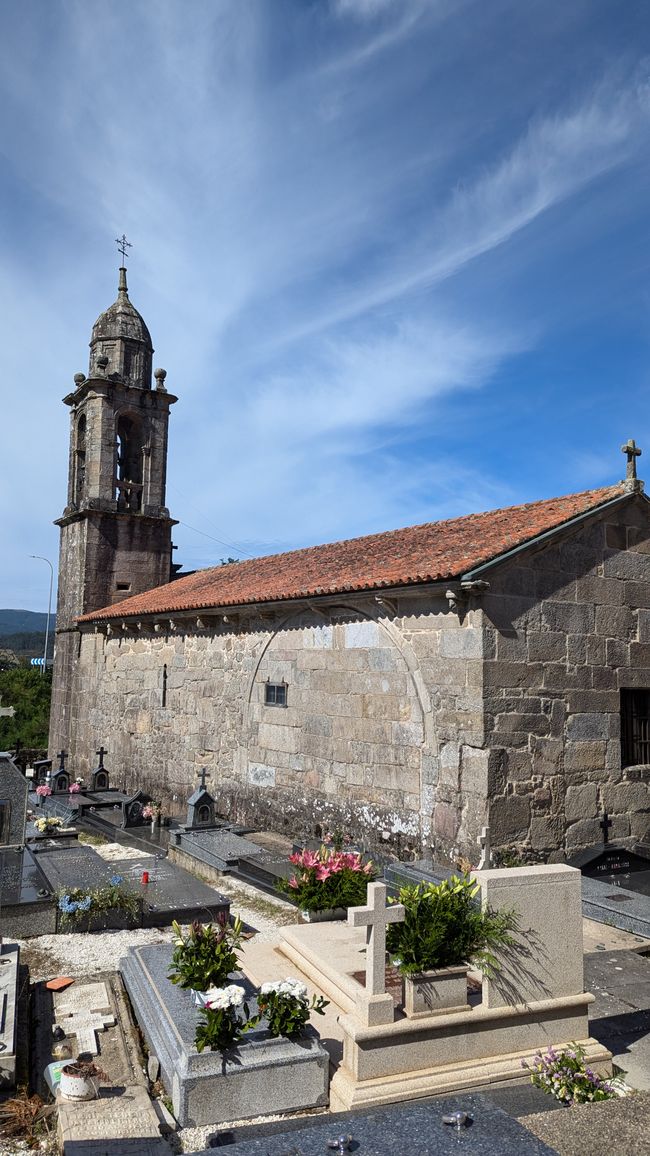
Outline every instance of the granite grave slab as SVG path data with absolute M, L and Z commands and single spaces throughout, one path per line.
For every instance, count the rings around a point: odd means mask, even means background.
M 298 1041 L 270 1038 L 263 1022 L 235 1048 L 225 1053 L 205 1051 L 199 1055 L 194 1045 L 195 1031 L 201 1012 L 193 1006 L 190 993 L 172 984 L 167 978 L 173 949 L 169 944 L 131 948 L 120 962 L 120 971 L 136 1017 L 151 1052 L 159 1060 L 162 1081 L 172 1100 L 174 1114 L 182 1126 L 195 1126 L 326 1105 L 328 1099 L 329 1055 L 312 1029 Z M 249 1009 L 255 1011 L 254 989 L 246 977 L 232 977 L 247 989 Z
M 7 1090 L 14 1087 L 16 1082 L 16 1053 L 17 1031 L 19 946 L 12 943 L 0 944 L 0 1089 Z
M 54 932 L 56 928 L 56 911 L 53 893 L 45 876 L 40 870 L 29 846 L 19 850 L 0 851 L 0 932 L 4 937 L 21 938 Z
M 418 1156 L 459 1156 L 465 1152 L 470 1156 L 557 1156 L 557 1150 L 546 1145 L 483 1095 L 476 1094 L 449 1097 L 412 1105 L 400 1105 L 362 1114 L 355 1113 L 337 1117 L 334 1121 L 319 1118 L 313 1122 L 273 1135 L 260 1136 L 228 1145 L 225 1150 L 233 1156 L 319 1156 L 331 1149 L 331 1143 L 340 1135 L 352 1137 L 349 1150 L 363 1156 L 384 1156 L 388 1153 L 402 1154 L 411 1153 Z M 445 1122 L 460 1112 L 471 1118 L 460 1128 Z
M 260 851 L 257 845 L 227 829 L 217 828 L 209 830 L 183 830 L 173 833 L 173 843 L 178 849 L 199 861 L 220 871 L 226 872 L 236 868 L 242 856 L 254 856 Z
M 28 789 L 28 781 L 9 753 L 0 751 L 0 847 L 20 847 L 24 842 Z

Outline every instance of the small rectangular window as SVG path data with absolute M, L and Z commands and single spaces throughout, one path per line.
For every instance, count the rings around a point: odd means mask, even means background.
M 279 684 L 265 683 L 265 704 L 285 707 L 287 704 L 287 687 L 285 683 Z
M 131 587 L 130 583 L 121 582 L 117 582 L 116 586 L 117 590 L 122 591 L 129 591 Z
M 621 758 L 623 767 L 650 764 L 650 691 L 643 689 L 621 689 Z

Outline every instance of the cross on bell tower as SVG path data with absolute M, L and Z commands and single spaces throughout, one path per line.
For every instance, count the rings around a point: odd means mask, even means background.
M 50 750 L 67 749 L 79 770 L 88 770 L 86 745 L 77 748 L 73 720 L 77 717 L 76 698 L 82 689 L 75 686 L 78 637 L 77 617 L 170 582 L 173 522 L 165 503 L 169 410 L 178 399 L 164 387 L 165 370 L 155 370 L 156 389 L 152 389 L 153 346 L 148 328 L 129 298 L 125 263 L 131 244 L 124 235 L 116 240 L 121 256 L 116 300 L 97 318 L 91 333 L 88 375 L 74 374 L 74 388 L 63 400 L 70 410 L 70 441 L 67 503 L 57 523 L 61 533 L 55 657 L 50 730 Z

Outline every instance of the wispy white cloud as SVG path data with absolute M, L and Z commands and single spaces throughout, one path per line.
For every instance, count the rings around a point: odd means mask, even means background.
M 108 246 L 124 230 L 135 243 L 129 276 L 133 301 L 147 317 L 170 387 L 181 396 L 172 418 L 170 500 L 175 515 L 194 523 L 172 499 L 174 479 L 225 538 L 250 543 L 310 541 L 455 512 L 468 499 L 485 506 L 514 498 L 501 465 L 466 467 L 463 497 L 448 486 L 435 418 L 441 405 L 458 394 L 470 409 L 491 391 L 514 356 L 544 341 L 544 315 L 533 323 L 508 288 L 508 277 L 525 280 L 530 226 L 547 229 L 547 248 L 554 249 L 553 216 L 606 178 L 623 183 L 648 145 L 648 96 L 632 65 L 603 78 L 602 67 L 550 81 L 556 58 L 538 59 L 546 16 L 533 5 L 523 43 L 508 55 L 502 47 L 513 30 L 512 10 L 497 3 L 492 20 L 473 0 L 340 0 L 327 6 L 285 2 L 280 22 L 266 5 L 196 0 L 191 12 L 178 0 L 97 7 L 78 0 L 40 2 L 43 24 L 16 8 L 0 49 L 1 174 L 17 222 L 11 237 L 0 238 L 0 288 L 11 301 L 5 319 L 16 341 L 1 351 L 4 380 L 19 383 L 5 409 L 10 471 L 21 472 L 20 430 L 30 428 L 38 450 L 19 517 L 7 489 L 0 500 L 13 539 L 24 542 L 64 506 L 68 416 L 59 401 L 76 369 L 84 369 L 90 325 L 115 291 Z M 517 52 L 526 52 L 531 81 L 525 93 L 510 75 Z M 490 51 L 500 72 L 480 89 L 475 73 Z M 473 43 L 468 12 L 491 28 L 491 43 Z M 510 261 L 499 260 L 499 301 L 482 288 L 508 245 Z M 583 40 L 591 26 L 575 18 Z

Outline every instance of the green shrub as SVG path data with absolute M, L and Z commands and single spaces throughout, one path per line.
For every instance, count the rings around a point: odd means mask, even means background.
M 518 916 L 511 910 L 482 909 L 479 898 L 479 884 L 467 877 L 452 876 L 439 884 L 425 883 L 401 888 L 398 901 L 405 907 L 405 921 L 389 925 L 387 933 L 387 948 L 402 973 L 406 975 L 472 962 L 489 976 L 500 968 L 494 950 L 514 944 L 512 933 L 518 929 Z

